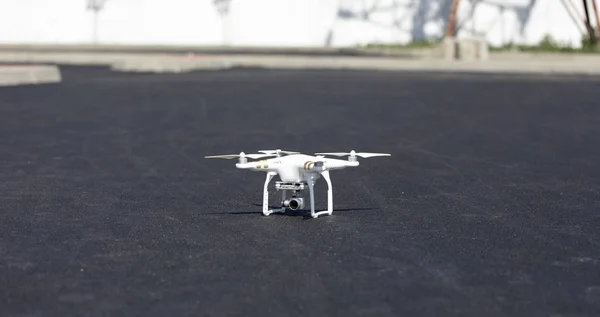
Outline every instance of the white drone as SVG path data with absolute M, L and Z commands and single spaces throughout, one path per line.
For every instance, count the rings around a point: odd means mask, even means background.
M 278 150 L 267 150 L 257 151 L 263 154 L 246 154 L 242 152 L 238 154 L 207 156 L 204 158 L 240 159 L 235 168 L 266 172 L 266 179 L 264 185 L 262 214 L 267 216 L 273 213 L 284 213 L 286 208 L 293 210 L 304 208 L 304 199 L 297 197 L 298 192 L 308 188 L 310 195 L 311 218 L 316 218 L 323 214 L 331 215 L 333 211 L 333 199 L 332 186 L 329 171 L 358 166 L 357 156 L 364 158 L 379 156 L 392 156 L 385 153 L 377 153 L 355 152 L 353 149 L 350 153 L 342 152 L 315 153 L 316 156 L 307 155 L 296 152 Z M 327 194 L 328 199 L 327 210 L 315 212 L 314 203 L 314 184 L 322 175 L 328 186 Z M 269 197 L 268 186 L 274 175 L 279 175 L 281 181 L 276 181 L 276 190 L 282 190 L 282 207 L 277 209 L 268 209 Z M 324 155 L 339 156 L 348 156 L 348 160 L 325 158 Z M 248 162 L 246 158 L 257 159 L 275 156 L 274 158 L 252 162 Z M 293 191 L 292 197 L 286 200 L 286 191 Z

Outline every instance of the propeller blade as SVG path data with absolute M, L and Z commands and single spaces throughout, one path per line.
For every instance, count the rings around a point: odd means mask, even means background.
M 319 155 L 324 156 L 324 155 L 335 156 L 345 156 L 350 155 L 350 153 L 344 152 L 323 152 L 321 153 L 315 153 L 315 155 Z
M 248 158 L 255 159 L 272 156 L 276 156 L 273 154 L 246 154 L 242 152 L 243 153 L 237 154 L 217 155 L 209 156 L 205 156 L 205 158 L 217 158 L 230 159 L 242 157 L 246 157 Z
M 257 159 L 259 158 L 275 156 L 274 154 L 246 154 L 245 156 L 253 159 Z
M 277 154 L 278 152 L 284 154 L 300 154 L 300 152 L 293 151 L 289 151 L 278 149 L 276 150 L 259 150 L 258 152 L 264 153 L 267 154 Z
M 358 152 L 352 151 L 350 152 L 325 152 L 315 153 L 315 155 L 320 155 L 341 156 L 357 156 L 365 158 L 380 156 L 391 156 L 391 154 L 385 153 L 378 153 L 362 152 Z
M 391 154 L 385 153 L 372 153 L 364 152 L 360 152 L 355 154 L 356 155 L 365 158 L 380 156 L 391 156 Z
M 232 154 L 230 155 L 221 155 L 205 156 L 205 158 L 216 158 L 231 159 L 240 157 L 240 155 L 238 154 Z

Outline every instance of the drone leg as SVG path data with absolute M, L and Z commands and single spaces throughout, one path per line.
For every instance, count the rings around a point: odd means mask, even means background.
M 314 200 L 314 181 L 312 179 L 308 182 L 310 198 L 311 218 L 316 218 L 319 216 L 315 213 Z
M 263 199 L 263 203 L 262 212 L 264 216 L 266 216 L 270 215 L 273 211 L 274 210 L 269 210 L 269 197 L 268 186 L 273 177 L 277 174 L 273 172 L 268 172 L 266 176 L 266 179 L 264 184 Z
M 313 208 L 311 212 L 311 217 L 316 218 L 321 215 L 331 215 L 333 211 L 333 202 L 332 185 L 329 173 L 329 171 L 325 171 L 321 173 L 321 174 L 327 183 L 328 187 L 327 194 L 327 210 L 323 211 L 320 211 L 315 213 Z M 312 197 L 312 192 L 311 195 Z
M 332 183 L 330 178 L 329 171 L 325 171 L 321 174 L 326 181 L 328 186 L 327 197 L 328 201 L 327 208 L 328 208 L 327 212 L 330 216 L 331 215 L 333 211 L 333 194 Z
M 285 213 L 285 207 L 283 205 L 284 202 L 286 197 L 286 190 L 282 190 L 282 195 L 281 208 L 275 209 L 273 209 L 269 210 L 269 213 Z

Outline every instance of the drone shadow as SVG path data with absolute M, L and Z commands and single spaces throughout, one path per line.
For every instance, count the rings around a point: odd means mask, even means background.
M 270 216 L 280 216 L 297 217 L 301 217 L 305 220 L 312 219 L 310 213 L 310 209 L 305 209 L 301 210 L 287 210 L 283 213 L 274 213 Z M 241 215 L 249 215 L 262 214 L 262 211 L 242 211 L 238 212 L 229 212 L 213 213 L 216 214 Z M 338 209 L 334 209 L 334 212 L 359 211 L 376 210 L 379 208 L 342 208 Z M 280 206 L 269 206 L 270 209 L 275 209 L 280 208 Z M 262 208 L 262 204 L 251 204 L 255 206 Z

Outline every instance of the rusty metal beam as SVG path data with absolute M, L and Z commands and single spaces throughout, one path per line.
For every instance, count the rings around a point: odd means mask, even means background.
M 447 27 L 446 32 L 446 37 L 453 37 L 455 32 L 456 18 L 456 13 L 460 0 L 453 0 L 451 8 L 448 19 Z
M 592 5 L 595 17 L 596 23 L 597 36 L 600 36 L 600 19 L 597 7 L 596 0 L 590 0 L 592 1 Z
M 587 29 L 590 40 L 594 43 L 596 43 L 597 38 L 596 37 L 595 32 L 591 25 L 590 21 L 590 17 L 587 0 L 582 0 L 584 9 L 585 21 L 586 29 Z

